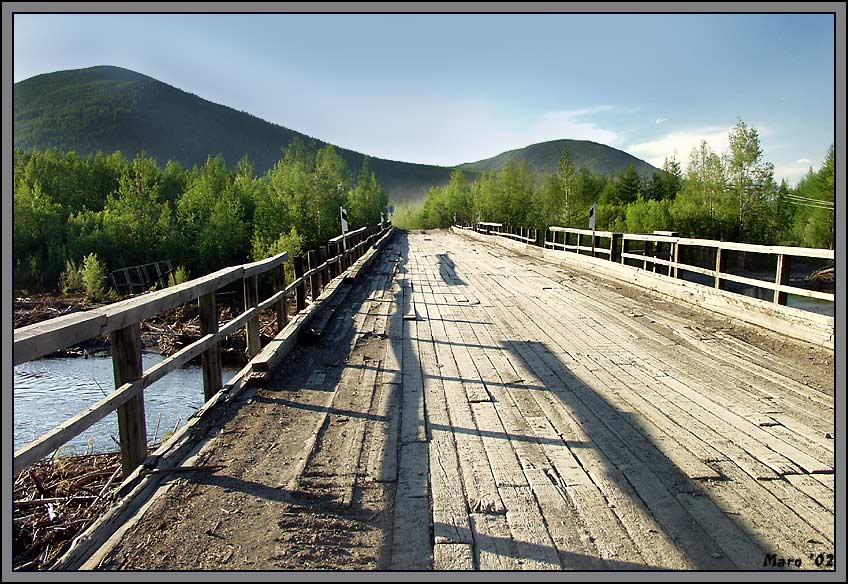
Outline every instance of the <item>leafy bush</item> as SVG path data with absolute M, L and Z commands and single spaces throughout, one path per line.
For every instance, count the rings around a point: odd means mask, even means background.
M 176 269 L 173 274 L 174 284 L 176 285 L 181 284 L 189 280 L 190 276 L 188 270 L 184 266 L 180 265 Z
M 106 280 L 107 274 L 105 266 L 98 258 L 96 254 L 92 253 L 85 257 L 82 268 L 82 278 L 86 296 L 89 301 L 95 302 L 99 302 L 105 299 L 106 295 Z
M 66 269 L 60 276 L 60 284 L 62 291 L 65 295 L 69 295 L 85 291 L 82 272 L 78 266 L 71 260 L 66 261 Z

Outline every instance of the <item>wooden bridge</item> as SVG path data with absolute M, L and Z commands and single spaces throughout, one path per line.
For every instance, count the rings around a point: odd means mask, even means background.
M 652 236 L 672 248 L 641 254 L 642 268 L 616 262 L 615 242 L 606 257 L 597 257 L 598 242 L 568 250 L 556 234 L 514 233 L 483 225 L 470 229 L 409 233 L 380 229 L 361 231 L 346 252 L 314 257 L 288 286 L 280 269 L 284 254 L 58 322 L 50 321 L 15 331 L 16 364 L 94 335 L 112 333 L 117 391 L 108 398 L 15 454 L 16 472 L 44 455 L 118 407 L 127 476 L 120 501 L 77 540 L 57 567 L 65 569 L 453 569 L 598 570 L 621 569 L 760 569 L 799 558 L 807 569 L 834 569 L 834 406 L 833 319 L 703 285 L 673 278 L 684 266 L 677 250 L 688 243 L 667 235 Z M 154 379 L 203 353 L 206 404 L 184 429 L 150 457 L 144 459 L 143 390 Z M 199 298 L 203 338 L 148 371 L 141 372 L 136 323 L 152 314 Z M 246 325 L 253 359 L 233 380 L 222 384 L 215 348 L 221 337 Z M 215 317 L 214 289 L 242 279 L 246 312 L 221 326 Z M 277 309 L 281 333 L 262 348 L 254 327 L 259 310 Z M 260 303 L 256 277 L 273 273 L 277 291 Z M 778 295 L 789 287 L 778 268 L 775 282 L 765 282 Z M 290 294 L 301 311 L 289 321 L 284 306 Z M 801 253 L 796 248 L 770 248 L 767 253 Z

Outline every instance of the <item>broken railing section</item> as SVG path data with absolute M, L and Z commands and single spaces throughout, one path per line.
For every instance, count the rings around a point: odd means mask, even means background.
M 600 257 L 616 263 L 626 264 L 627 260 L 640 262 L 642 269 L 679 279 L 683 271 L 712 277 L 715 288 L 722 288 L 722 282 L 732 282 L 772 291 L 774 304 L 786 305 L 788 294 L 834 302 L 835 294 L 789 285 L 789 267 L 791 258 L 801 258 L 834 261 L 834 251 L 829 249 L 760 245 L 692 238 L 679 237 L 675 232 L 657 231 L 652 234 L 631 234 L 552 226 L 545 233 L 532 228 L 518 228 L 492 222 L 481 222 L 473 224 L 454 225 L 455 228 L 469 230 L 488 235 L 510 239 L 526 244 L 557 250 Z M 769 281 L 730 273 L 726 270 L 727 251 L 776 256 L 776 261 L 773 278 Z M 681 261 L 681 250 L 697 249 L 714 257 L 715 268 L 706 268 Z
M 109 277 L 113 287 L 118 294 L 133 295 L 136 291 L 143 292 L 149 289 L 155 284 L 160 288 L 168 287 L 172 275 L 175 271 L 170 260 L 165 260 L 118 269 L 110 272 Z
M 14 333 L 13 361 L 15 365 L 36 359 L 92 338 L 107 335 L 111 337 L 115 391 L 72 418 L 50 430 L 14 453 L 14 470 L 18 472 L 50 454 L 112 412 L 117 410 L 123 473 L 125 477 L 145 461 L 147 449 L 146 423 L 144 413 L 144 389 L 171 372 L 201 356 L 203 373 L 204 411 L 211 402 L 227 392 L 238 392 L 251 368 L 246 367 L 224 385 L 219 347 L 222 340 L 244 327 L 246 331 L 248 354 L 251 359 L 260 353 L 259 313 L 270 308 L 276 311 L 278 332 L 288 324 L 286 305 L 289 296 L 294 295 L 299 312 L 307 305 L 307 287 L 313 300 L 336 277 L 365 253 L 371 243 L 391 230 L 391 226 L 366 227 L 346 234 L 343 244 L 331 239 L 327 247 L 306 254 L 306 271 L 303 257 L 293 257 L 295 280 L 287 284 L 284 265 L 290 258 L 287 252 L 255 262 L 226 268 L 190 281 L 89 311 L 75 313 L 16 329 Z M 195 300 L 198 304 L 201 335 L 199 339 L 145 371 L 142 367 L 141 321 Z M 244 311 L 219 327 L 215 292 L 240 280 L 244 295 Z M 260 301 L 260 277 L 268 279 L 273 294 Z

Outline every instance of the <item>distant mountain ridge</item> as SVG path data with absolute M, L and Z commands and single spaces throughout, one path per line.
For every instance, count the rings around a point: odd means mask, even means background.
M 526 147 L 501 153 L 491 158 L 475 162 L 462 164 L 459 168 L 475 172 L 496 170 L 500 170 L 508 159 L 525 160 L 535 172 L 546 174 L 556 172 L 559 167 L 559 162 L 563 148 L 567 148 L 572 161 L 577 169 L 584 168 L 596 173 L 604 175 L 621 172 L 628 164 L 633 164 L 637 173 L 644 177 L 649 177 L 659 170 L 646 162 L 625 152 L 609 146 L 590 141 L 566 139 L 561 139 L 531 145 Z
M 226 106 L 214 103 L 139 73 L 115 66 L 98 66 L 89 68 L 55 72 L 29 78 L 14 85 L 14 144 L 16 148 L 55 148 L 75 151 L 82 155 L 119 150 L 129 158 L 143 150 L 163 165 L 170 159 L 189 167 L 205 162 L 208 156 L 222 155 L 230 167 L 246 155 L 254 163 L 256 172 L 264 173 L 280 159 L 286 146 L 296 137 L 324 146 L 325 142 Z M 510 156 L 525 160 L 538 172 L 556 171 L 562 146 L 567 146 L 576 166 L 604 173 L 621 171 L 631 162 L 642 175 L 657 171 L 649 164 L 619 150 L 592 142 L 569 140 L 557 140 L 507 152 L 486 160 L 460 165 L 471 180 L 481 171 L 499 169 Z M 393 202 L 422 199 L 429 187 L 447 184 L 452 168 L 372 158 L 369 163 Z M 352 172 L 358 172 L 365 154 L 338 147 L 338 152 L 347 162 Z

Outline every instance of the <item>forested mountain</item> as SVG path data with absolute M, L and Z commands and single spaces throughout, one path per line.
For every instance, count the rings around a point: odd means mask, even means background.
M 22 149 L 53 147 L 63 151 L 74 151 L 83 156 L 100 151 L 107 153 L 120 151 L 130 159 L 142 151 L 156 159 L 162 168 L 170 159 L 186 167 L 204 164 L 209 156 L 222 155 L 230 169 L 246 155 L 258 174 L 266 173 L 280 158 L 282 151 L 295 137 L 314 142 L 317 150 L 327 143 L 237 110 L 211 102 L 136 72 L 114 66 L 100 66 L 38 75 L 14 85 L 14 145 Z M 642 177 L 650 176 L 656 169 L 645 162 L 614 148 L 588 141 L 558 140 L 507 152 L 490 159 L 462 165 L 467 180 L 474 180 L 482 170 L 500 170 L 507 159 L 526 160 L 534 171 L 542 174 L 555 172 L 563 147 L 567 147 L 576 167 L 601 174 L 620 173 L 631 163 Z M 372 158 L 369 165 L 393 202 L 421 200 L 430 187 L 448 184 L 450 168 Z M 361 168 L 364 154 L 337 147 L 337 152 L 352 170 Z
M 264 173 L 280 160 L 283 151 L 295 137 L 314 142 L 317 150 L 327 143 L 237 110 L 211 102 L 136 72 L 114 66 L 100 66 L 39 75 L 14 84 L 14 146 L 22 149 L 54 147 L 63 151 L 73 150 L 83 156 L 91 153 L 120 151 L 130 159 L 143 150 L 164 166 L 170 159 L 188 167 L 205 164 L 208 156 L 222 155 L 231 169 L 246 155 L 253 164 L 257 173 Z M 428 187 L 448 183 L 450 168 L 370 158 L 369 164 L 391 199 L 397 201 L 422 198 Z M 362 167 L 363 154 L 337 147 L 337 152 L 353 170 Z
M 557 171 L 563 149 L 567 149 L 576 170 L 586 169 L 594 173 L 602 175 L 618 174 L 631 163 L 639 175 L 644 178 L 649 177 L 659 170 L 644 161 L 618 149 L 594 142 L 581 140 L 562 139 L 535 144 L 522 148 L 505 152 L 491 158 L 458 166 L 465 171 L 502 170 L 504 165 L 508 160 L 525 161 L 529 164 L 531 170 L 540 174 L 551 174 Z

